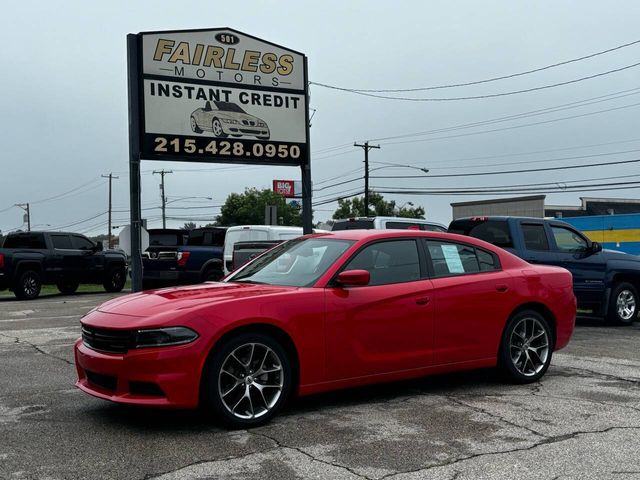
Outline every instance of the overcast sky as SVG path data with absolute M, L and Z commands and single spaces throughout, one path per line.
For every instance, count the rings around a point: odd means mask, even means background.
M 150 30 L 230 27 L 307 54 L 310 81 L 357 89 L 404 89 L 473 82 L 547 66 L 639 40 L 640 1 L 541 1 L 537 2 L 489 1 L 281 1 L 203 2 L 149 1 L 69 2 L 10 2 L 3 7 L 0 135 L 3 171 L 0 175 L 0 229 L 4 232 L 21 226 L 23 212 L 12 204 L 30 201 L 33 229 L 60 228 L 94 234 L 106 232 L 107 185 L 100 175 L 113 172 L 121 177 L 114 181 L 114 225 L 128 222 L 128 145 L 126 73 L 126 34 Z M 527 93 L 458 101 L 403 101 L 374 98 L 311 85 L 311 108 L 316 110 L 311 129 L 312 173 L 315 189 L 362 176 L 363 151 L 351 144 L 371 139 L 382 148 L 371 152 L 370 161 L 403 164 L 429 169 L 427 176 L 412 168 L 381 168 L 371 176 L 415 175 L 421 178 L 395 179 L 371 178 L 372 190 L 411 188 L 420 189 L 521 185 L 547 182 L 556 184 L 614 183 L 638 180 L 638 163 L 503 175 L 467 176 L 471 173 L 612 162 L 640 158 L 640 66 L 588 80 Z M 172 169 L 175 173 L 165 176 L 171 225 L 181 225 L 191 216 L 200 224 L 215 216 L 228 194 L 250 187 L 270 188 L 273 179 L 300 179 L 297 167 L 228 166 L 144 161 L 142 165 L 143 207 L 150 226 L 160 226 L 159 176 L 150 174 L 153 169 Z M 390 94 L 414 98 L 444 98 L 489 95 L 560 83 L 640 63 L 640 43 L 607 54 L 518 77 L 464 87 Z M 451 218 L 451 203 L 490 196 L 384 194 L 387 199 L 424 206 L 428 218 L 447 224 Z M 498 123 L 397 139 L 373 140 L 443 129 L 617 94 L 565 109 Z M 640 188 L 621 190 L 547 193 L 547 204 L 579 204 L 579 196 L 640 198 Z M 362 189 L 362 180 L 314 192 L 315 201 Z M 315 207 L 314 221 L 330 219 L 336 203 Z

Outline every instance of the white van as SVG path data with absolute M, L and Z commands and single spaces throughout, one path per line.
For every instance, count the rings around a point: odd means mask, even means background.
M 336 220 L 332 227 L 332 231 L 359 229 L 412 229 L 441 232 L 447 232 L 447 228 L 441 224 L 423 219 L 419 219 L 400 217 L 374 216 L 376 217 L 357 217 L 353 218 Z
M 233 256 L 233 247 L 236 242 L 257 241 L 264 241 L 268 240 L 279 241 L 284 241 L 304 235 L 302 227 L 275 226 L 265 225 L 244 225 L 242 226 L 235 226 L 229 227 L 226 231 L 223 254 L 224 258 L 224 273 L 228 274 L 232 268 Z

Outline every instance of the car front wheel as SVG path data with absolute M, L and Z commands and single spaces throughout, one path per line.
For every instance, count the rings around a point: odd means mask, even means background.
M 25 270 L 20 273 L 17 284 L 14 289 L 14 293 L 17 298 L 23 300 L 29 300 L 37 298 L 40 293 L 42 284 L 40 274 L 33 270 Z
M 631 325 L 637 319 L 638 311 L 638 293 L 635 287 L 631 284 L 627 282 L 622 282 L 615 285 L 610 298 L 607 316 L 607 322 L 624 325 Z
M 126 282 L 126 269 L 119 267 L 115 267 L 110 270 L 104 280 L 103 285 L 106 291 L 112 293 L 120 292 L 123 289 Z
M 231 428 L 245 428 L 258 426 L 267 423 L 282 407 L 290 393 L 292 382 L 292 371 L 290 361 L 284 348 L 272 337 L 259 333 L 245 333 L 224 341 L 221 345 L 215 347 L 214 354 L 210 357 L 203 379 L 205 391 L 203 407 L 209 410 L 218 421 Z
M 544 375 L 550 364 L 553 350 L 553 338 L 548 323 L 542 315 L 535 311 L 527 310 L 514 315 L 507 324 L 502 337 L 499 355 L 499 366 L 503 373 L 510 381 L 521 384 L 534 382 L 538 380 Z

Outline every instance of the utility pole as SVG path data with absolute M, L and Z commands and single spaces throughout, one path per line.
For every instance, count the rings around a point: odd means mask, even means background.
M 153 171 L 153 174 L 161 174 L 161 186 L 160 184 L 162 203 L 162 215 L 163 229 L 167 228 L 166 227 L 166 206 L 165 185 L 164 178 L 166 174 L 170 174 L 174 172 L 166 170 L 157 171 Z
M 112 178 L 119 179 L 119 176 L 115 176 L 111 173 L 107 175 L 101 175 L 102 178 L 108 178 L 109 180 L 108 208 L 108 230 L 107 243 L 108 249 L 112 249 Z
M 16 204 L 14 205 L 21 208 L 26 212 L 27 224 L 27 228 L 30 233 L 31 222 L 30 221 L 30 207 L 29 203 L 24 203 L 22 204 Z
M 364 159 L 365 168 L 364 183 L 364 216 L 368 216 L 369 210 L 368 211 L 369 201 L 369 168 L 368 153 L 371 148 L 380 149 L 380 145 L 369 145 L 368 140 L 364 144 L 360 144 L 354 143 L 354 147 L 360 147 L 364 149 L 365 158 Z

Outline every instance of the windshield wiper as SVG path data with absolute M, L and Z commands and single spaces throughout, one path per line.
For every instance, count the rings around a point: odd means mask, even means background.
M 239 280 L 232 280 L 233 282 L 240 283 L 261 284 L 267 284 L 266 282 L 262 282 L 248 279 L 241 279 Z

